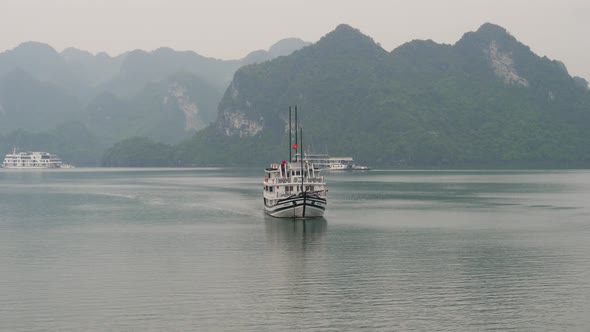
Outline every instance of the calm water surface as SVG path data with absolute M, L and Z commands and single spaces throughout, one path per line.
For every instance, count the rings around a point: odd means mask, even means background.
M 475 331 L 479 330 L 552 331 L 590 331 L 590 171 L 375 171 L 359 173 L 326 174 L 329 182 L 329 206 L 324 220 L 293 221 L 268 218 L 262 214 L 262 170 L 212 169 L 83 169 L 28 171 L 0 170 L 0 331 L 92 331 L 115 330 L 146 331 L 198 330 L 203 331 Z

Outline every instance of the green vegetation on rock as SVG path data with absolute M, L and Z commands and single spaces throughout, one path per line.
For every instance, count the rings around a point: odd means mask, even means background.
M 179 146 L 186 151 L 190 163 L 240 163 L 257 158 L 262 162 L 276 160 L 280 155 L 270 156 L 279 147 L 287 153 L 286 132 L 287 106 L 298 104 L 309 151 L 351 156 L 362 163 L 412 166 L 549 164 L 560 165 L 590 161 L 590 93 L 581 81 L 570 76 L 562 63 L 537 56 L 502 28 L 488 23 L 475 32 L 466 33 L 455 45 L 442 45 L 429 41 L 411 41 L 390 52 L 386 52 L 370 38 L 344 24 L 316 43 L 290 55 L 269 62 L 243 67 L 238 71 L 220 104 L 217 124 Z
M 300 123 L 305 129 L 304 145 L 309 152 L 352 157 L 361 164 L 415 167 L 462 167 L 471 165 L 501 167 L 513 165 L 569 166 L 590 164 L 590 92 L 586 79 L 570 76 L 564 64 L 535 54 L 502 27 L 487 22 L 476 31 L 467 33 L 454 45 L 438 44 L 430 40 L 413 40 L 389 52 L 358 30 L 342 24 L 312 45 L 293 39 L 279 43 L 268 51 L 253 52 L 245 60 L 229 62 L 203 57 L 193 52 L 178 52 L 165 48 L 150 52 L 136 51 L 114 58 L 70 49 L 59 54 L 49 47 L 32 43 L 0 55 L 0 146 L 8 150 L 17 141 L 55 148 L 54 153 L 84 152 L 66 142 L 85 142 L 89 164 L 95 151 L 117 142 L 105 155 L 102 164 L 110 166 L 149 166 L 235 164 L 262 164 L 288 158 L 287 113 L 289 105 L 298 105 Z M 72 135 L 63 143 L 52 128 L 73 121 L 80 124 L 80 131 L 66 130 Z M 44 54 L 47 60 L 36 62 L 35 54 Z M 62 142 L 71 152 L 58 148 Z
M 36 42 L 26 42 L 13 49 L 0 53 L 0 146 L 4 152 L 12 150 L 13 145 L 21 149 L 36 150 L 45 149 L 49 152 L 64 155 L 79 154 L 76 165 L 97 165 L 106 148 L 119 141 L 136 136 L 144 136 L 159 142 L 173 144 L 188 138 L 216 120 L 218 104 L 235 71 L 243 64 L 249 61 L 263 61 L 287 54 L 306 45 L 303 41 L 293 39 L 279 42 L 268 51 L 263 51 L 264 59 L 223 60 L 205 57 L 191 51 L 176 51 L 169 48 L 160 48 L 151 52 L 136 50 L 112 57 L 105 53 L 94 54 L 73 48 L 68 48 L 59 53 L 49 45 Z M 77 121 L 95 140 L 88 141 L 77 131 L 64 131 L 58 135 L 70 135 L 65 140 L 69 142 L 87 142 L 86 154 L 68 144 L 61 145 L 63 140 L 56 135 L 58 126 Z

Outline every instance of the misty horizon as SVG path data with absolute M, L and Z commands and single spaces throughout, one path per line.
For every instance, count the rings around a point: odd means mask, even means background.
M 153 49 L 138 49 L 140 48 L 130 49 L 116 54 L 112 54 L 106 51 L 98 51 L 94 52 L 75 46 L 69 46 L 62 49 L 58 49 L 46 42 L 33 40 L 25 41 L 15 46 L 14 48 L 0 52 L 0 53 L 12 50 L 28 43 L 46 45 L 50 47 L 57 52 L 61 54 L 68 50 L 75 50 L 91 54 L 92 56 L 96 56 L 100 54 L 105 54 L 110 57 L 115 58 L 136 51 L 141 51 L 149 53 L 155 52 L 162 49 L 168 49 L 180 52 L 191 52 L 204 57 L 212 59 L 228 61 L 239 61 L 245 59 L 249 55 L 260 50 L 269 51 L 272 47 L 281 42 L 287 40 L 298 40 L 307 43 L 313 44 L 320 40 L 312 41 L 304 40 L 298 37 L 291 36 L 279 39 L 265 48 L 251 50 L 241 57 L 237 58 L 221 58 L 198 52 L 191 49 L 178 49 L 165 45 L 160 46 Z M 506 28 L 493 22 L 484 22 L 475 29 L 466 31 L 455 41 L 451 43 L 439 43 L 435 41 L 434 42 L 441 45 L 453 45 L 461 39 L 467 33 L 477 31 L 483 24 L 491 24 Z M 388 52 L 392 52 L 399 47 L 404 45 L 406 43 L 417 40 L 417 39 L 407 41 L 391 49 L 384 48 L 382 44 L 371 36 L 366 34 L 359 29 L 360 32 L 373 39 L 376 44 Z M 567 63 L 560 59 L 550 59 L 563 62 L 569 73 L 572 77 L 578 76 L 588 80 L 590 77 L 582 76 L 573 74 Z M 507 32 L 516 38 L 520 42 L 527 46 L 531 46 L 524 41 L 515 36 L 508 29 Z M 357 29 L 356 27 L 346 23 L 341 23 L 337 25 L 347 25 Z M 335 26 L 334 29 L 327 32 L 320 39 L 337 28 Z M 431 39 L 422 39 L 425 40 L 433 40 Z M 538 54 L 540 56 L 544 55 Z
M 190 51 L 212 58 L 229 60 L 242 58 L 256 50 L 265 49 L 283 38 L 298 38 L 313 43 L 342 23 L 353 26 L 372 38 L 385 49 L 390 51 L 411 40 L 432 40 L 440 44 L 454 44 L 465 32 L 473 31 L 486 22 L 500 25 L 539 55 L 564 62 L 571 75 L 590 78 L 590 70 L 586 63 L 590 50 L 585 34 L 590 28 L 590 4 L 580 0 L 563 1 L 558 5 L 548 0 L 537 1 L 533 4 L 523 1 L 510 2 L 485 0 L 476 2 L 462 0 L 455 0 L 442 3 L 427 0 L 410 2 L 376 0 L 363 3 L 330 0 L 317 3 L 306 1 L 277 3 L 269 0 L 255 0 L 243 3 L 226 0 L 206 2 L 148 0 L 105 1 L 97 2 L 88 0 L 47 2 L 36 0 L 13 1 L 9 0 L 0 6 L 0 28 L 10 32 L 0 43 L 0 52 L 12 49 L 23 42 L 34 41 L 49 44 L 58 51 L 73 47 L 94 54 L 102 52 L 115 56 L 136 49 L 150 51 L 162 47 Z

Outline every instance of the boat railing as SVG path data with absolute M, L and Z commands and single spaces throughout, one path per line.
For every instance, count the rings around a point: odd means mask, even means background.
M 296 185 L 301 183 L 301 177 L 294 176 L 296 177 L 288 178 L 264 178 L 264 182 L 268 184 L 285 184 L 290 183 Z M 303 182 L 304 184 L 313 183 L 324 183 L 324 178 L 323 176 L 321 177 L 304 178 Z

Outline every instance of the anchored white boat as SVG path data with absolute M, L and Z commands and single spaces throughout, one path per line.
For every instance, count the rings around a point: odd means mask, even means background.
M 369 166 L 364 166 L 356 165 L 352 157 L 330 157 L 326 154 L 309 154 L 305 153 L 305 160 L 308 160 L 313 163 L 314 167 L 321 170 L 341 171 L 348 170 L 370 170 Z
M 27 169 L 58 168 L 73 168 L 73 166 L 63 163 L 59 157 L 46 152 L 17 152 L 13 149 L 13 153 L 6 155 L 2 163 L 2 168 Z
M 319 170 L 314 168 L 313 163 L 300 157 L 303 153 L 297 153 L 298 148 L 303 152 L 302 141 L 302 130 L 300 133 L 300 138 L 299 143 L 297 137 L 297 108 L 295 108 L 295 143 L 292 147 L 292 149 L 296 151 L 294 160 L 291 157 L 291 107 L 289 110 L 289 162 L 284 160 L 279 164 L 273 164 L 265 170 L 266 175 L 263 182 L 263 193 L 264 209 L 266 213 L 274 217 L 285 218 L 311 218 L 322 217 L 327 206 L 327 194 L 326 183 Z

